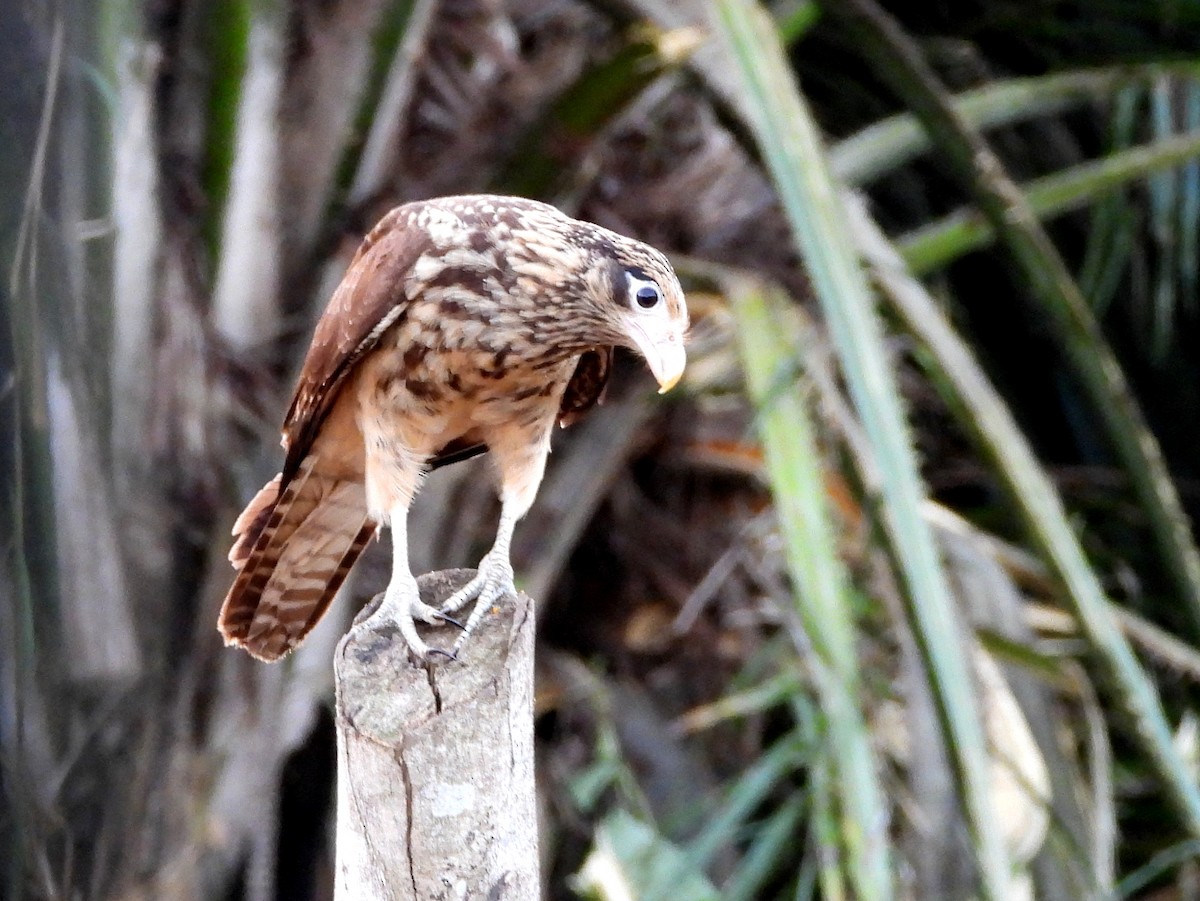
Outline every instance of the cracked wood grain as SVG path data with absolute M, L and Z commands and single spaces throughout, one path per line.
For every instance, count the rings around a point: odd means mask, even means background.
M 533 753 L 533 604 L 524 594 L 500 607 L 466 647 L 460 660 L 436 664 L 430 669 L 412 662 L 398 631 L 382 630 L 344 638 L 335 655 L 338 749 L 337 856 L 337 901 L 492 898 L 536 901 L 539 892 Z M 418 579 L 423 601 L 435 605 L 471 578 L 470 569 L 431 573 Z M 456 634 L 449 627 L 433 631 L 432 642 L 448 646 Z

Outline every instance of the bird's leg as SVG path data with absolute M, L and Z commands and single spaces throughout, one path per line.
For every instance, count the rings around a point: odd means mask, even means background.
M 450 653 L 455 656 L 491 606 L 497 601 L 507 596 L 516 596 L 514 573 L 510 558 L 510 547 L 515 525 L 526 510 L 515 501 L 507 498 L 503 502 L 496 538 L 492 548 L 481 561 L 477 575 L 465 586 L 449 598 L 440 609 L 441 614 L 450 614 L 460 609 L 473 599 L 478 600 Z
M 392 510 L 389 518 L 393 545 L 393 565 L 392 576 L 383 598 L 376 609 L 354 629 L 373 629 L 383 623 L 395 623 L 411 652 L 420 659 L 426 659 L 432 651 L 416 632 L 415 618 L 431 624 L 445 621 L 447 618 L 434 608 L 421 602 L 417 583 L 409 565 L 407 541 L 407 505 L 397 504 Z
M 532 505 L 544 472 L 554 420 L 552 416 L 535 432 L 520 428 L 498 429 L 484 436 L 490 449 L 500 485 L 501 512 L 494 544 L 479 564 L 477 575 L 465 586 L 444 602 L 440 609 L 443 614 L 453 613 L 475 599 L 476 605 L 451 650 L 452 655 L 456 655 L 489 609 L 502 598 L 516 595 L 510 549 L 515 525 L 528 511 Z M 558 410 L 556 400 L 552 410 Z
M 443 613 L 452 613 L 460 609 L 472 599 L 479 598 L 479 603 L 465 627 L 468 632 L 477 620 L 476 613 L 490 603 L 506 595 L 515 595 L 514 574 L 510 558 L 510 546 L 515 525 L 520 516 L 513 503 L 503 503 L 495 541 L 492 548 L 481 561 L 475 578 L 446 601 L 439 610 Z

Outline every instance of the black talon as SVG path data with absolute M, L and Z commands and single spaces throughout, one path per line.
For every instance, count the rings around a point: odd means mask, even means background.
M 427 652 L 427 656 L 440 655 L 451 661 L 457 660 L 457 652 L 446 651 L 440 648 L 429 648 Z
M 454 626 L 465 632 L 465 625 L 457 619 L 447 614 L 440 611 L 435 611 L 435 612 L 439 619 L 446 623 Z

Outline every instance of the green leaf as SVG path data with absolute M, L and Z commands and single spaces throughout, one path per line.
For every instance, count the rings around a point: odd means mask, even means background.
M 753 841 L 743 858 L 720 892 L 724 901 L 755 901 L 764 886 L 784 864 L 790 864 L 794 855 L 792 848 L 798 843 L 797 835 L 801 828 L 803 816 L 808 806 L 806 796 L 798 794 L 788 799 L 772 813 L 766 821 L 758 825 Z
M 824 715 L 825 753 L 831 763 L 841 810 L 841 839 L 863 898 L 890 898 L 891 878 L 886 834 L 887 810 L 876 776 L 877 768 L 859 702 L 861 682 L 855 650 L 854 599 L 838 553 L 825 493 L 821 459 L 809 413 L 794 380 L 794 355 L 799 344 L 797 324 L 785 296 L 750 278 L 727 277 L 726 286 L 738 326 L 737 331 L 749 392 L 758 412 L 757 421 L 792 579 L 798 590 L 796 608 L 812 651 L 807 657 Z
M 1058 493 L 1005 404 L 981 370 L 967 345 L 953 330 L 920 283 L 904 270 L 894 252 L 860 208 L 855 211 L 860 244 L 876 269 L 880 284 L 911 332 L 926 345 L 960 404 L 972 414 L 966 420 L 1014 498 L 1031 538 L 1065 590 L 1117 702 L 1134 726 L 1134 735 L 1153 766 L 1181 822 L 1194 834 L 1200 834 L 1200 793 L 1173 743 L 1171 730 L 1155 688 L 1120 629 L 1095 571 L 1091 568 L 1070 523 Z
M 1023 187 L 1030 205 L 1039 218 L 1044 220 L 1097 203 L 1131 182 L 1144 180 L 1156 173 L 1172 169 L 1200 157 L 1200 131 L 1133 148 L 1032 181 Z M 918 274 L 924 274 L 943 267 L 969 252 L 993 244 L 996 239 L 995 232 L 975 208 L 964 208 L 897 239 L 898 248 L 911 269 Z
M 976 128 L 988 129 L 1063 112 L 1088 102 L 1106 99 L 1129 91 L 1132 86 L 1146 85 L 1167 74 L 1196 78 L 1200 71 L 1194 63 L 1152 64 L 1130 67 L 1120 66 L 998 81 L 954 96 L 954 108 L 967 123 Z M 851 185 L 866 184 L 904 165 L 933 147 L 929 137 L 912 113 L 901 113 L 876 122 L 834 145 L 829 152 L 832 170 L 841 180 Z
M 975 844 L 982 894 L 993 901 L 1008 897 L 1008 860 L 991 803 L 989 763 L 967 663 L 956 625 L 957 618 L 930 529 L 920 512 L 924 493 L 881 326 L 846 227 L 840 200 L 823 152 L 820 134 L 800 93 L 796 90 L 773 28 L 764 19 L 761 9 L 747 0 L 725 0 L 718 5 L 718 20 L 735 58 L 754 132 L 791 224 L 837 350 L 842 369 L 874 455 L 877 472 L 867 474 L 882 499 L 880 511 L 905 587 L 913 629 L 927 666 Z M 877 865 L 851 866 L 857 894 L 864 898 L 890 895 L 891 888 Z
M 718 901 L 720 895 L 704 874 L 692 865 L 685 853 L 650 826 L 619 808 L 606 816 L 597 828 L 594 846 L 580 870 L 571 878 L 571 888 L 585 897 L 602 901 L 623 901 L 627 899 L 668 898 L 672 901 Z

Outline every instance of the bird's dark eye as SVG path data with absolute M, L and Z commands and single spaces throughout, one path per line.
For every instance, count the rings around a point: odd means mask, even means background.
M 636 300 L 639 306 L 645 309 L 653 308 L 661 299 L 661 295 L 657 287 L 649 285 L 644 285 L 639 287 L 635 295 Z

